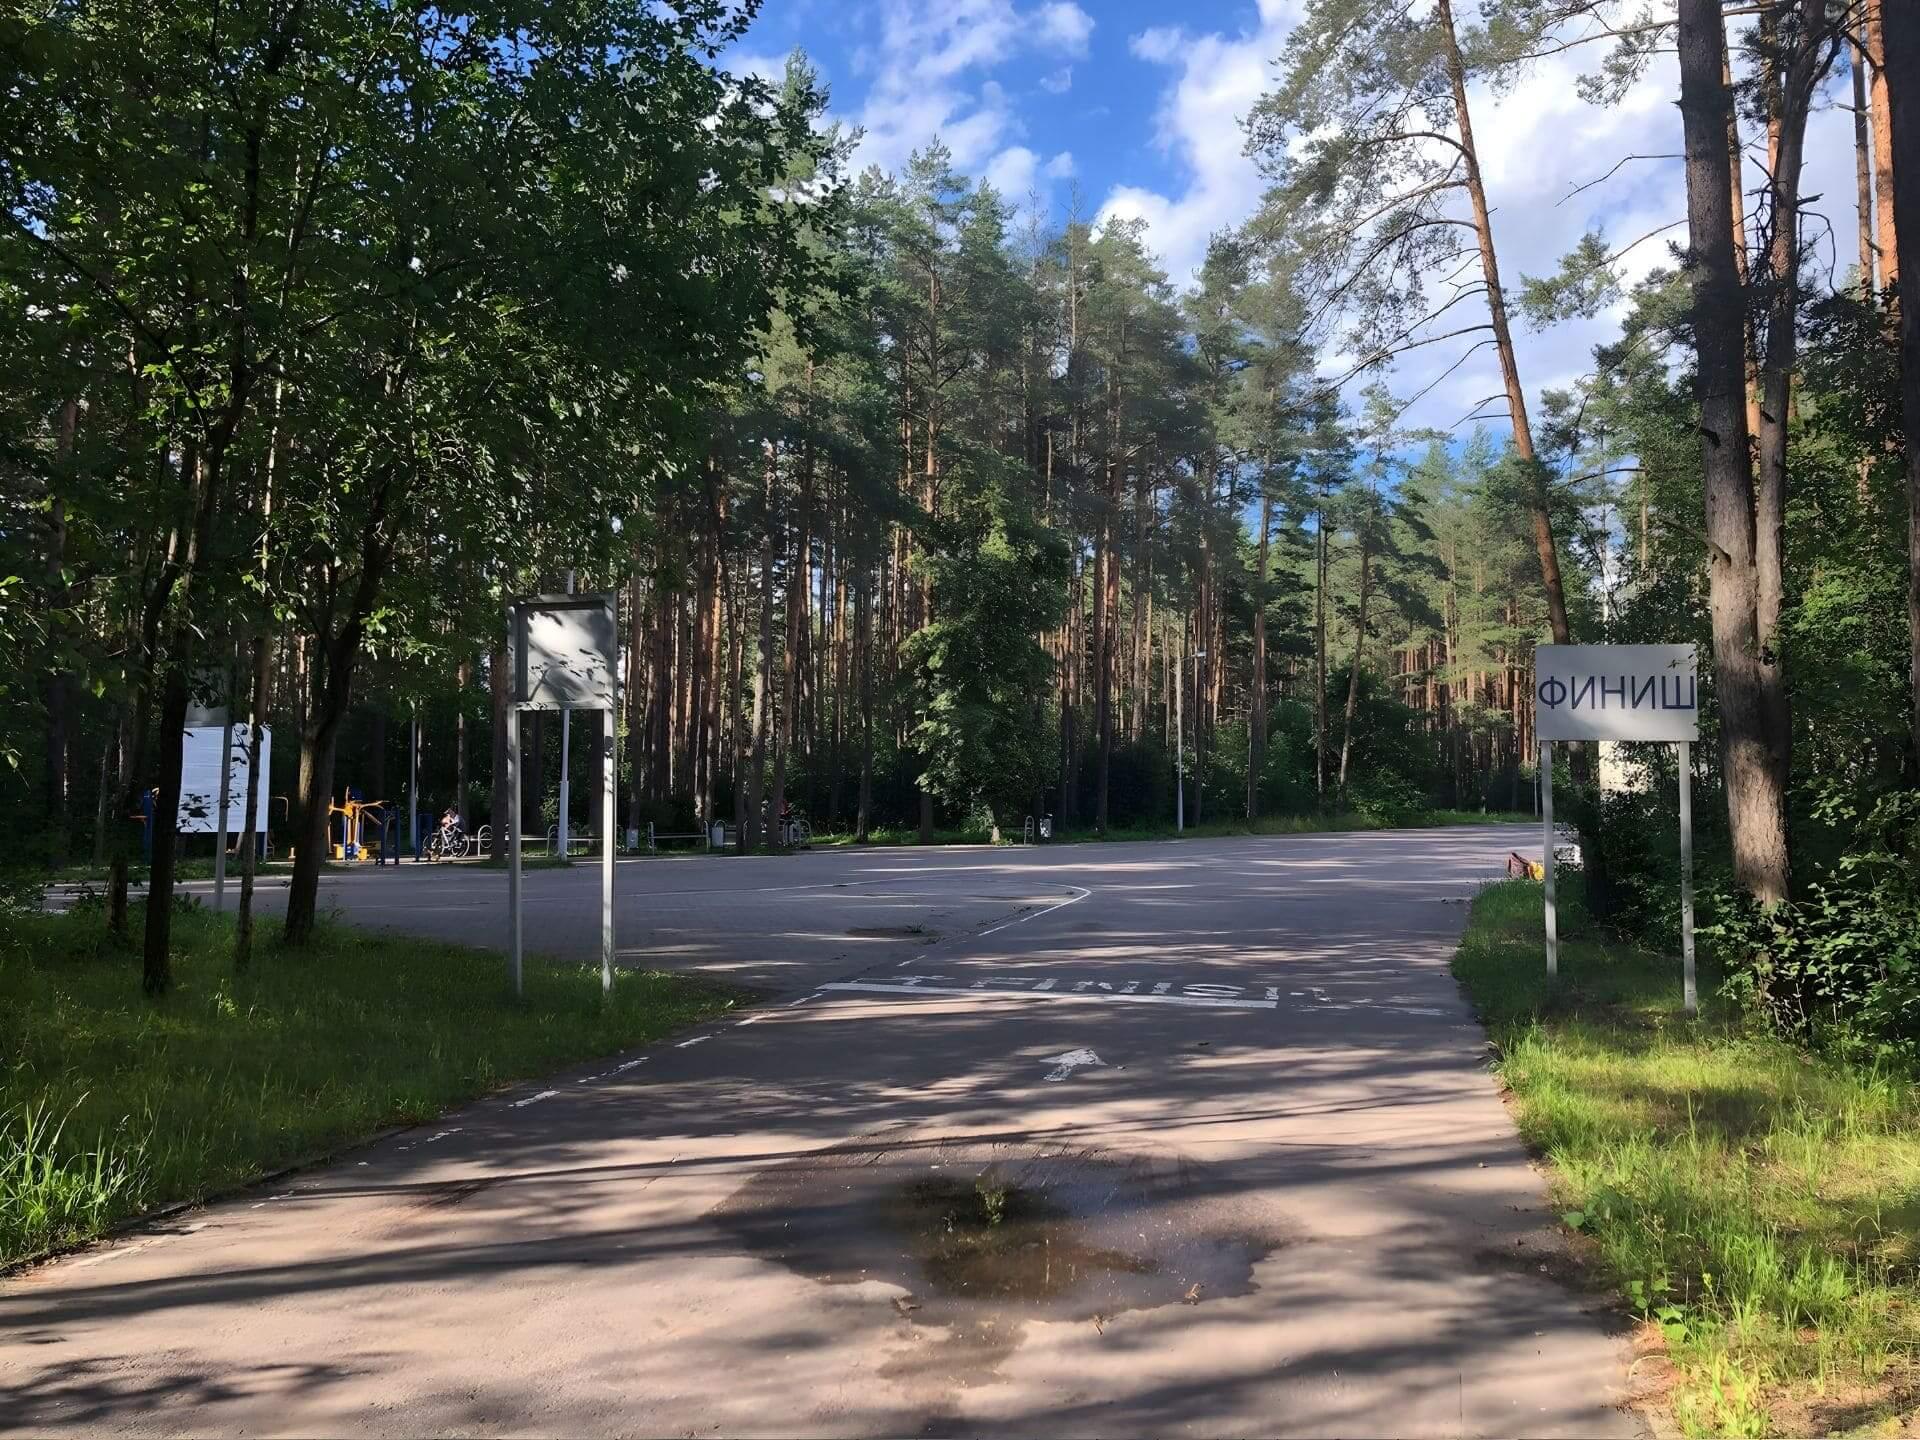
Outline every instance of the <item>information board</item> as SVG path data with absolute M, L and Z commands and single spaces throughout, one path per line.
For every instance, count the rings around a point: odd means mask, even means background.
M 614 708 L 617 693 L 619 648 L 614 597 L 610 594 L 535 596 L 513 602 L 509 640 L 512 653 L 513 703 L 524 709 L 556 710 L 565 707 L 587 710 Z
M 183 761 L 181 795 L 176 828 L 180 834 L 216 834 L 219 830 L 220 756 L 223 726 L 189 726 L 182 730 Z M 227 834 L 237 836 L 246 829 L 245 815 L 248 763 L 249 726 L 242 722 L 233 724 L 229 771 Z M 269 795 L 265 777 L 270 774 L 271 728 L 261 727 L 261 783 L 256 808 L 256 830 L 263 833 L 268 829 Z

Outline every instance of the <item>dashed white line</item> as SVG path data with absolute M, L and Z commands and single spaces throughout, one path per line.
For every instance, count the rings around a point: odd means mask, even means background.
M 560 1092 L 556 1090 L 544 1090 L 534 1095 L 511 1103 L 513 1108 L 523 1108 L 550 1098 L 556 1098 Z
M 942 995 L 1021 999 L 1033 998 L 1062 1001 L 1086 1001 L 1100 1003 L 1153 1003 L 1193 1008 L 1246 1008 L 1277 1009 L 1277 1001 L 1249 998 L 1245 999 L 1164 994 L 1120 993 L 1101 994 L 1068 992 L 1053 990 L 999 990 L 980 987 L 949 987 L 925 985 L 903 985 L 862 982 L 837 982 L 821 986 L 821 990 L 906 995 L 938 994 Z
M 709 1035 L 700 1035 L 677 1044 L 676 1048 L 688 1048 L 699 1043 L 703 1043 L 712 1037 Z

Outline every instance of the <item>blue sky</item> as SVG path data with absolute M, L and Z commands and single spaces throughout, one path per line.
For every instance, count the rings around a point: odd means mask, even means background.
M 755 67 L 772 65 L 792 45 L 802 46 L 822 70 L 833 92 L 835 114 L 867 129 L 861 159 L 892 168 L 934 133 L 941 133 L 967 172 L 989 176 L 1017 202 L 1034 192 L 1052 212 L 1064 214 L 1076 187 L 1090 219 L 1122 187 L 1164 195 L 1180 186 L 1186 166 L 1162 124 L 1158 101 L 1169 82 L 1167 65 L 1144 54 L 1135 39 L 1164 24 L 1169 7 L 1161 0 L 1034 0 L 962 0 L 934 5 L 918 0 L 770 0 L 744 48 Z M 1214 23 L 1240 29 L 1258 23 L 1257 6 L 1214 4 Z M 1237 150 L 1237 134 L 1221 140 Z
M 1304 0 L 783 0 L 766 0 L 762 13 L 728 64 L 774 74 L 795 44 L 810 54 L 831 89 L 833 116 L 865 131 L 857 161 L 896 169 L 911 151 L 940 135 L 966 173 L 987 176 L 1016 203 L 1033 196 L 1051 220 L 1060 218 L 1076 195 L 1086 217 L 1140 216 L 1174 283 L 1185 284 L 1204 255 L 1209 234 L 1242 222 L 1259 203 L 1261 184 L 1243 150 L 1239 121 L 1264 90 Z M 1616 249 L 1638 240 L 1620 262 L 1629 280 L 1670 261 L 1669 243 L 1684 237 L 1684 193 L 1676 163 L 1660 159 L 1628 163 L 1603 184 L 1575 192 L 1626 155 L 1668 155 L 1681 149 L 1671 58 L 1659 62 L 1619 106 L 1599 110 L 1579 100 L 1573 81 L 1601 58 L 1597 45 L 1542 62 L 1507 94 L 1475 93 L 1471 98 L 1505 280 L 1550 272 L 1586 231 L 1598 228 Z M 1818 197 L 1810 236 L 1816 269 L 1842 275 L 1855 254 L 1850 116 L 1829 107 L 1810 126 L 1806 191 Z M 1438 380 L 1459 355 L 1438 345 L 1412 355 L 1391 379 L 1396 392 L 1409 396 L 1438 381 L 1407 422 L 1452 429 L 1499 387 L 1487 352 Z M 1592 347 L 1617 335 L 1617 313 L 1517 337 L 1523 378 L 1530 392 L 1567 385 L 1591 368 Z M 1846 100 L 1843 72 L 1829 86 L 1832 99 Z

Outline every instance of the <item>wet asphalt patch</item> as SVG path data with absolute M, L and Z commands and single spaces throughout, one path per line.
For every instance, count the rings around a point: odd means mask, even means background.
M 1259 1208 L 1234 1196 L 1223 1175 L 1179 1157 L 1015 1142 L 950 1141 L 861 1143 L 829 1150 L 757 1172 L 710 1217 L 753 1254 L 827 1285 L 880 1281 L 899 1288 L 891 1306 L 919 1340 L 945 1343 L 912 1346 L 894 1363 L 912 1371 L 941 1370 L 960 1383 L 982 1378 L 1019 1345 L 1026 1324 L 1039 1322 L 1104 1324 L 1122 1313 L 1249 1294 L 1255 1289 L 1254 1266 L 1288 1239 Z

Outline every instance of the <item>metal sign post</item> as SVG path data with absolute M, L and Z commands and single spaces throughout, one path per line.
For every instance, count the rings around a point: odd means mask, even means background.
M 1678 761 L 1680 848 L 1682 870 L 1681 881 L 1681 904 L 1684 1008 L 1687 1016 L 1697 1014 L 1697 996 L 1694 927 L 1693 865 L 1693 836 L 1691 790 L 1691 741 L 1681 741 L 1677 743 Z
M 1535 715 L 1540 748 L 1540 791 L 1544 830 L 1544 924 L 1548 974 L 1557 974 L 1557 926 L 1551 768 L 1552 744 L 1556 741 L 1665 741 L 1677 744 L 1679 754 L 1683 988 L 1686 1014 L 1697 1014 L 1692 869 L 1691 745 L 1698 739 L 1697 654 L 1692 645 L 1538 646 L 1535 661 Z
M 214 907 L 217 912 L 223 912 L 226 883 L 226 861 L 228 842 L 228 813 L 231 800 L 231 780 L 233 745 L 233 724 L 231 711 L 232 689 L 232 671 L 229 665 L 224 673 L 223 712 L 221 746 L 221 769 L 219 778 L 217 804 L 218 817 L 215 852 L 214 879 Z
M 1552 741 L 1542 739 L 1539 743 L 1540 792 L 1544 832 L 1543 871 L 1544 893 L 1544 925 L 1547 975 L 1557 976 L 1557 912 L 1555 888 L 1555 871 L 1556 851 L 1552 796 Z
M 419 755 L 419 716 L 416 702 L 411 719 L 408 792 L 409 818 L 408 841 L 409 850 L 417 862 L 420 854 L 418 815 L 418 784 L 420 772 Z M 455 808 L 464 812 L 465 796 L 455 796 Z
M 602 710 L 607 716 L 600 752 L 603 806 L 601 963 L 603 995 L 611 993 L 615 937 L 613 911 L 616 809 L 616 742 L 620 651 L 614 594 L 569 595 L 528 597 L 511 603 L 508 610 L 508 646 L 511 675 L 508 711 L 510 976 L 517 996 L 522 987 L 522 809 L 519 750 L 519 714 L 525 710 Z M 563 810 L 562 845 L 566 834 Z
M 508 898 L 510 937 L 510 977 L 515 997 L 522 994 L 523 939 L 521 893 L 522 869 L 522 816 L 520 732 L 520 705 L 509 703 L 506 713 L 507 780 L 509 803 L 507 822 Z

